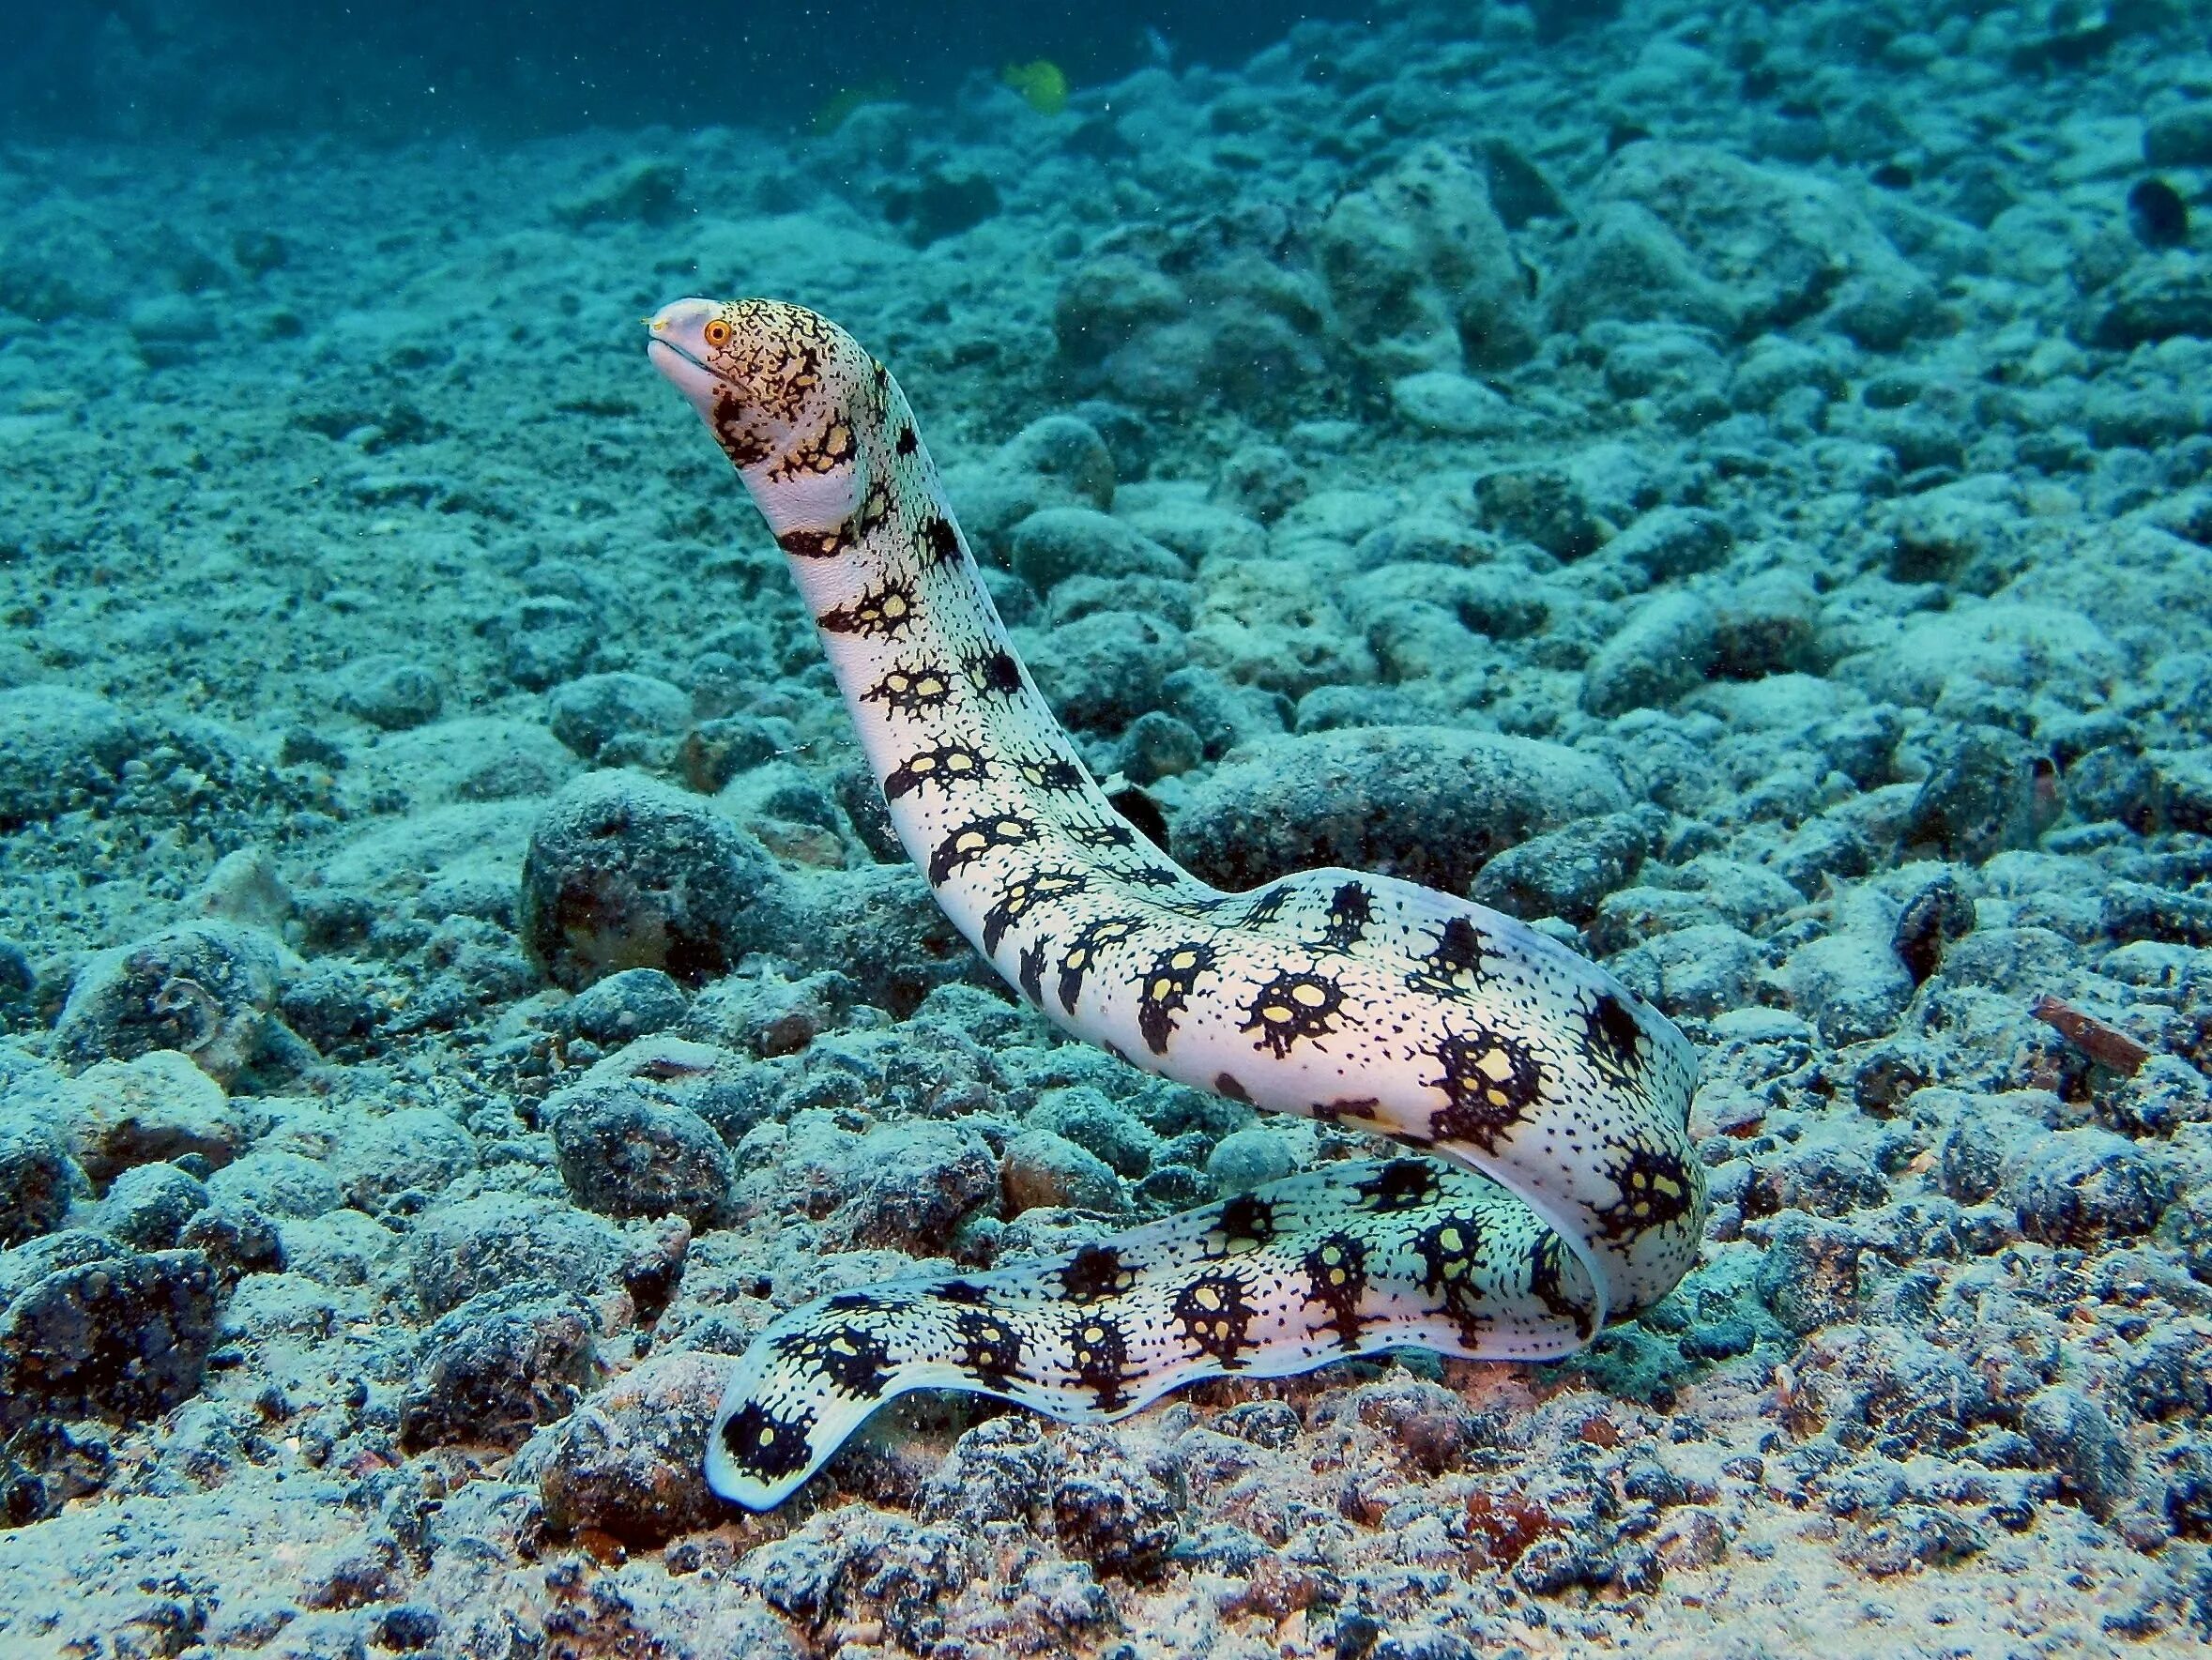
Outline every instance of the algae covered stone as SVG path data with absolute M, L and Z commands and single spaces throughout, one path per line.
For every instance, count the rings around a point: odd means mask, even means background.
M 1587 754 L 1540 740 L 1439 727 L 1350 728 L 1277 740 L 1223 767 L 1194 791 L 1171 827 L 1176 855 L 1201 875 L 1228 888 L 1243 888 L 1291 871 L 1323 865 L 1376 870 L 1454 891 L 1464 891 L 1489 857 L 1576 819 L 1625 808 L 1626 793 L 1609 767 Z
M 524 862 L 520 922 L 524 943 L 550 980 L 577 990 L 608 974 L 637 967 L 658 968 L 694 985 L 727 971 L 748 952 L 770 947 L 782 938 L 791 912 L 783 879 L 760 844 L 702 801 L 633 774 L 604 771 L 581 778 L 552 800 L 534 826 Z

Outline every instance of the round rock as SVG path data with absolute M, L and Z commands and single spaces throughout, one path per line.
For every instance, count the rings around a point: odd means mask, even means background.
M 1003 1154 L 1001 1177 L 1008 1213 L 1015 1215 L 1030 1209 L 1062 1206 L 1104 1211 L 1120 1210 L 1122 1200 L 1121 1182 L 1108 1165 L 1092 1152 L 1048 1130 L 1029 1129 L 1012 1138 Z
M 726 1517 L 724 1506 L 699 1476 L 715 1411 L 727 1378 L 729 1361 L 713 1353 L 655 1355 L 532 1442 L 521 1461 L 536 1470 L 546 1521 L 563 1533 L 596 1528 L 633 1547 L 656 1547 L 677 1534 L 715 1526 Z
M 288 954 L 272 936 L 211 920 L 180 925 L 141 941 L 99 953 L 79 972 L 55 1028 L 55 1051 L 67 1063 L 82 1066 L 104 1059 L 125 1059 L 155 1050 L 182 1051 L 218 1083 L 228 1084 L 255 1054 L 278 995 Z
M 1219 885 L 1239 890 L 1295 871 L 1331 864 L 1393 876 L 1461 893 L 1494 854 L 1581 817 L 1623 810 L 1628 803 L 1622 784 L 1607 766 L 1588 754 L 1542 740 L 1431 726 L 1340 729 L 1277 740 L 1221 768 L 1194 790 L 1172 826 L 1174 852 L 1196 873 Z
M 1172 551 L 1115 518 L 1087 508 L 1048 508 L 1030 515 L 1014 531 L 1011 543 L 1011 567 L 1042 594 L 1065 578 L 1078 573 L 1098 576 L 1150 575 L 1180 579 L 1187 574 L 1182 562 Z
M 679 1025 L 690 1008 L 682 990 L 668 974 L 654 968 L 636 968 L 617 973 L 594 983 L 577 996 L 567 1011 L 570 1027 L 580 1037 L 610 1047 Z
M 625 671 L 587 676 L 556 688 L 549 696 L 549 723 L 556 737 L 580 756 L 592 759 L 612 739 L 626 733 L 671 734 L 682 731 L 691 723 L 692 700 L 681 689 L 661 678 Z
M 115 772 L 138 747 L 137 732 L 124 710 L 101 698 L 60 686 L 36 685 L 0 690 L 0 830 L 58 815 L 88 798 L 113 793 Z
M 726 1205 L 737 1168 L 729 1149 L 704 1119 L 679 1105 L 654 1099 L 624 1083 L 581 1085 L 549 1099 L 545 1110 L 561 1175 L 577 1204 L 604 1215 L 620 1218 L 680 1215 L 697 1226 L 718 1219 Z
M 725 973 L 745 952 L 771 946 L 787 933 L 789 902 L 782 876 L 755 840 L 698 800 L 633 774 L 601 771 L 575 781 L 552 800 L 533 829 L 524 864 L 520 925 L 526 949 L 553 982 L 574 991 L 622 969 L 652 967 L 692 985 Z
M 475 1298 L 435 1322 L 422 1338 L 413 1374 L 401 1400 L 401 1438 L 411 1448 L 470 1440 L 510 1447 L 519 1445 L 537 1425 L 565 1418 L 598 1374 L 590 1314 L 573 1294 L 542 1281 L 529 1281 Z
M 102 1061 L 79 1075 L 70 1090 L 77 1108 L 69 1125 L 74 1152 L 94 1182 L 105 1182 L 129 1166 L 197 1155 L 216 1169 L 229 1164 L 248 1143 L 246 1124 L 219 1086 L 184 1053 L 158 1048 L 126 1061 Z
M 340 674 L 334 700 L 340 708 L 386 730 L 404 730 L 435 720 L 442 709 L 442 693 L 436 678 L 424 667 L 403 657 L 379 654 L 352 662 Z
M 206 1256 L 194 1249 L 115 1256 L 62 1269 L 30 1286 L 0 1314 L 0 1431 L 13 1431 L 33 1417 L 99 1417 L 128 1424 L 154 1417 L 184 1401 L 196 1390 L 216 1330 L 218 1281 Z
M 96 1225 L 100 1232 L 121 1244 L 141 1250 L 160 1250 L 176 1246 L 191 1218 L 210 1204 L 206 1185 L 183 1169 L 165 1163 L 140 1165 L 118 1176 L 100 1203 Z
M 68 1211 L 74 1192 L 84 1182 L 58 1136 L 47 1126 L 23 1118 L 0 1119 L 0 1247 L 11 1246 L 57 1227 Z

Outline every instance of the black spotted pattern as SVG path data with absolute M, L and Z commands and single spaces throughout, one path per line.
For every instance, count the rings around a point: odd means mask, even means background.
M 1002 1390 L 1019 1374 L 1023 1356 L 1023 1343 L 1019 1333 L 1001 1317 L 982 1309 L 964 1309 L 953 1317 L 953 1327 L 961 1348 L 958 1364 L 986 1388 Z
M 1701 1202 L 1703 1191 L 1701 1172 L 1694 1171 L 1686 1160 L 1668 1150 L 1641 1146 L 1615 1150 L 1600 1163 L 1604 1175 L 1618 1189 L 1619 1198 L 1596 1209 L 1599 1227 L 1608 1240 L 1622 1241 L 1681 1219 Z
M 1061 756 L 1046 755 L 1020 758 L 1014 763 L 1014 770 L 1030 788 L 1049 793 L 1063 794 L 1083 792 L 1090 784 L 1090 778 L 1077 764 Z
M 1007 932 L 1024 921 L 1036 907 L 1057 906 L 1085 891 L 1089 884 L 1089 876 L 1078 870 L 1054 868 L 1014 876 L 984 917 L 983 937 L 985 953 L 996 953 Z
M 1259 928 L 1274 921 L 1294 896 L 1294 890 L 1286 883 L 1264 890 L 1250 901 L 1240 919 L 1241 926 L 1247 928 Z
M 1338 887 L 1332 897 L 1321 934 L 1311 945 L 1314 950 L 1332 953 L 1347 953 L 1363 939 L 1373 918 L 1372 894 L 1362 883 L 1347 882 Z
M 968 821 L 944 837 L 932 852 L 926 873 L 932 887 L 940 887 L 953 876 L 995 849 L 1027 845 L 1035 833 L 1035 826 L 1025 818 L 1009 814 L 981 817 Z
M 942 707 L 950 700 L 953 690 L 951 677 L 942 668 L 927 665 L 895 667 L 888 672 L 868 691 L 861 694 L 861 702 L 880 703 L 894 711 L 906 714 L 917 714 Z
M 1581 1049 L 1595 1069 L 1617 1086 L 1634 1085 L 1647 1041 L 1636 1016 L 1623 998 L 1609 991 L 1599 991 L 1579 1000 L 1577 1012 L 1583 1025 Z
M 1104 951 L 1124 942 L 1144 929 L 1143 919 L 1126 914 L 1095 918 L 1079 927 L 1060 959 L 1057 990 L 1063 1012 L 1073 1013 L 1086 977 Z
M 723 1449 L 739 1468 L 761 1482 L 777 1482 L 804 1469 L 811 1460 L 810 1436 L 815 1420 L 814 1412 L 804 1408 L 786 1416 L 770 1412 L 757 1400 L 748 1401 L 724 1422 L 721 1432 Z
M 1021 990 L 1032 1005 L 1043 1008 L 1042 976 L 1054 943 L 1049 937 L 1041 937 L 1019 952 L 1017 969 L 1017 981 Z
M 1404 1159 L 1390 1161 L 1369 1180 L 1361 1183 L 1357 1190 L 1364 1204 L 1373 1210 L 1388 1212 L 1414 1209 L 1433 1202 L 1440 1189 L 1434 1166 L 1421 1160 Z
M 1110 1412 L 1118 1409 L 1127 1398 L 1122 1388 L 1126 1381 L 1127 1342 L 1119 1326 L 1110 1317 L 1079 1316 L 1067 1326 L 1066 1339 L 1077 1381 L 1091 1392 L 1098 1410 Z
M 1280 1059 L 1300 1043 L 1317 1040 L 1334 1031 L 1346 998 L 1336 979 L 1311 971 L 1279 971 L 1251 1000 L 1240 1030 L 1259 1033 L 1254 1047 L 1265 1047 Z
M 839 556 L 850 544 L 845 525 L 827 530 L 794 529 L 782 532 L 776 539 L 779 546 L 786 555 L 796 558 L 823 559 Z
M 1220 1255 L 1235 1255 L 1248 1251 L 1273 1239 L 1277 1231 L 1274 1207 L 1269 1200 L 1256 1194 L 1244 1194 L 1223 1204 L 1214 1231 L 1221 1241 Z
M 1228 1272 L 1200 1274 L 1181 1287 L 1170 1302 L 1170 1312 L 1182 1327 L 1184 1334 L 1197 1348 L 1212 1356 L 1227 1371 L 1243 1366 L 1249 1329 L 1254 1314 L 1247 1289 L 1241 1278 Z
M 1019 694 L 1023 688 L 1021 665 L 1012 653 L 1001 648 L 973 654 L 963 662 L 962 670 L 967 679 L 980 693 L 998 698 L 1010 698 Z
M 1567 1294 L 1564 1274 L 1570 1253 L 1558 1234 L 1546 1230 L 1535 1235 L 1527 1250 L 1527 1270 L 1531 1293 L 1555 1317 L 1570 1320 L 1579 1336 L 1585 1341 L 1593 1334 L 1591 1311 Z
M 1424 1265 L 1424 1288 L 1439 1294 L 1463 1287 L 1474 1272 L 1478 1241 L 1472 1225 L 1460 1217 L 1449 1216 L 1417 1234 L 1412 1247 Z
M 920 751 L 887 774 L 881 783 L 886 800 L 897 800 L 927 785 L 950 787 L 989 778 L 990 767 L 982 752 L 964 744 L 946 744 Z
M 1423 1078 L 1424 1085 L 1442 1091 L 1449 1104 L 1430 1117 L 1430 1135 L 1439 1141 L 1470 1141 L 1488 1153 L 1497 1153 L 1503 1139 L 1523 1123 L 1541 1097 L 1542 1069 L 1526 1044 L 1507 1034 L 1480 1032 L 1448 1032 L 1430 1053 L 1440 1070 L 1438 1076 Z
M 1078 845 L 1094 849 L 1126 848 L 1135 845 L 1136 834 L 1127 825 L 1116 822 L 1078 822 L 1065 826 L 1065 833 Z
M 1137 1017 L 1138 1028 L 1152 1053 L 1165 1054 L 1177 1024 L 1176 1015 L 1188 1008 L 1191 997 L 1199 981 L 1215 967 L 1217 950 L 1208 942 L 1191 941 L 1161 951 L 1142 978 Z
M 1461 1000 L 1475 996 L 1485 976 L 1486 947 L 1481 934 L 1471 920 L 1454 917 L 1443 925 L 1434 944 L 1407 982 L 1411 990 Z
M 962 556 L 963 549 L 958 533 L 952 522 L 941 514 L 933 516 L 922 526 L 917 539 L 919 551 L 925 563 L 936 565 L 956 563 Z
M 885 1382 L 888 1349 L 881 1339 L 859 1323 L 849 1323 L 793 1333 L 778 1340 L 779 1352 L 790 1362 L 802 1366 L 846 1394 L 871 1399 Z
M 1061 1291 L 1066 1300 L 1079 1306 L 1125 1292 L 1134 1285 L 1136 1276 L 1115 1247 L 1101 1245 L 1089 1245 L 1079 1249 L 1060 1272 Z
M 1340 1346 L 1349 1349 L 1358 1346 L 1365 1322 L 1358 1311 L 1367 1287 L 1366 1245 L 1355 1233 L 1330 1233 L 1304 1256 L 1302 1266 L 1307 1278 L 1309 1301 L 1327 1310 Z
M 825 633 L 872 638 L 892 638 L 911 626 L 917 611 L 911 584 L 893 578 L 852 600 L 816 617 L 817 625 Z

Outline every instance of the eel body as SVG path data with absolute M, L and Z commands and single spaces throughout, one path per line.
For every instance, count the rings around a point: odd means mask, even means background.
M 648 319 L 650 358 L 703 416 L 789 560 L 902 841 L 950 917 L 1006 981 L 1062 1028 L 1151 1072 L 1255 1105 L 1372 1130 L 1424 1156 L 1331 1165 L 1055 1258 L 975 1274 L 914 1278 L 822 1299 L 775 1320 L 734 1367 L 710 1441 L 708 1473 L 716 1492 L 755 1510 L 781 1503 L 880 1404 L 916 1387 L 983 1391 L 1067 1420 L 1115 1419 L 1198 1377 L 1289 1375 L 1348 1356 L 1412 1345 L 1473 1358 L 1560 1358 L 1668 1293 L 1694 1260 L 1705 1211 L 1702 1172 L 1685 1128 L 1697 1069 L 1687 1040 L 1600 969 L 1512 918 L 1394 878 L 1324 869 L 1229 894 L 1201 883 L 1132 830 L 1106 802 L 1009 643 L 899 388 L 884 366 L 827 318 L 784 302 L 684 299 Z

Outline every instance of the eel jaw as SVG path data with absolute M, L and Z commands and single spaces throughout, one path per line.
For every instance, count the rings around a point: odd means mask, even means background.
M 684 396 L 710 424 L 718 403 L 733 390 L 703 359 L 704 343 L 698 337 L 700 327 L 717 309 L 709 301 L 688 299 L 673 302 L 644 322 L 649 332 L 647 351 L 649 360 Z

